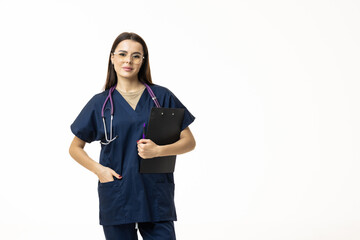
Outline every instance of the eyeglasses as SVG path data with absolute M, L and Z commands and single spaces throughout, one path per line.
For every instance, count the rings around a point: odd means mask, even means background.
M 131 55 L 131 60 L 134 64 L 138 64 L 141 63 L 142 59 L 145 59 L 145 57 L 140 54 L 136 54 L 138 53 Z M 120 61 L 126 61 L 127 57 L 128 54 L 124 52 L 114 52 L 113 54 L 118 56 L 120 59 Z

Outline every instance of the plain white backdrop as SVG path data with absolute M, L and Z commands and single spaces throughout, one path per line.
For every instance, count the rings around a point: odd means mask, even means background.
M 360 115 L 359 110 L 360 94 L 360 2 L 353 0 L 299 0 L 193 1 L 187 0 L 165 1 L 38 1 L 8 1 L 0 0 L 1 41 L 0 48 L 1 151 L 0 180 L 0 239 L 53 239 L 105 239 L 98 218 L 97 177 L 74 161 L 67 152 L 73 136 L 69 127 L 82 108 L 93 95 L 101 91 L 105 81 L 109 52 L 114 39 L 123 31 L 138 33 L 147 42 L 153 82 L 168 88 L 175 94 L 196 118 L 190 127 L 197 141 L 196 150 L 178 157 L 175 175 L 176 188 L 175 199 L 178 215 L 176 225 L 177 239 L 302 240 L 351 240 L 360 239 L 360 158 Z M 87 145 L 85 149 L 93 159 L 98 160 L 100 147 L 98 141 Z

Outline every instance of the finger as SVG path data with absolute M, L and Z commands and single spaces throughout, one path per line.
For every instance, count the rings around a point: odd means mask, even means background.
M 147 143 L 151 140 L 147 139 L 141 139 L 137 141 L 138 144 L 143 143 Z
M 119 179 L 120 179 L 123 177 L 117 173 L 113 170 L 111 172 L 113 176 L 114 176 Z

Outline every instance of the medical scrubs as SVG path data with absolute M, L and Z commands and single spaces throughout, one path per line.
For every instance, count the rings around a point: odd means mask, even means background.
M 174 225 L 173 221 L 167 221 L 163 222 L 158 222 L 150 223 L 152 222 L 144 223 L 139 223 L 138 228 L 143 239 L 144 240 L 176 240 Z M 120 225 L 103 225 L 104 231 L 105 236 L 107 240 L 117 240 L 121 239 L 128 240 L 138 240 L 137 234 L 137 230 L 135 228 L 135 224 L 122 224 Z
M 151 109 L 156 106 L 146 88 L 142 93 L 135 110 L 131 107 L 117 90 L 112 93 L 114 112 L 113 125 L 112 127 L 113 135 L 118 137 L 108 145 L 101 145 L 101 150 L 99 162 L 104 166 L 108 167 L 114 170 L 119 174 L 123 176 L 121 180 L 114 178 L 114 181 L 103 183 L 98 182 L 99 210 L 99 219 L 101 225 L 114 225 L 146 222 L 177 221 L 176 211 L 174 201 L 174 178 L 172 173 L 152 174 L 140 174 L 139 169 L 140 157 L 137 150 L 137 141 L 142 138 L 144 122 L 147 126 Z M 82 110 L 71 126 L 72 132 L 79 138 L 89 143 L 95 141 L 99 141 L 105 142 L 104 128 L 101 115 L 101 110 L 104 102 L 110 90 L 106 90 L 92 97 Z M 170 90 L 159 85 L 153 85 L 149 85 L 160 103 L 161 107 L 184 108 L 185 112 L 181 130 L 185 129 L 189 125 L 196 119 Z M 110 125 L 110 101 L 108 101 L 105 107 L 105 115 L 107 133 L 109 137 Z

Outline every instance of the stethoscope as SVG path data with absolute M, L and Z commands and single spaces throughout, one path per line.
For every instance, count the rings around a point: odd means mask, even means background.
M 101 142 L 101 144 L 106 145 L 107 145 L 116 139 L 119 136 L 112 137 L 112 124 L 114 113 L 113 103 L 112 96 L 113 91 L 116 89 L 116 85 L 109 89 L 109 92 L 107 97 L 104 102 L 101 112 L 101 114 L 103 122 L 105 134 L 105 138 L 106 142 Z M 110 133 L 109 131 L 110 138 L 108 138 L 106 126 L 105 121 L 105 117 L 104 112 L 105 106 L 108 100 L 110 101 L 111 109 L 110 128 Z M 159 109 L 160 105 L 155 95 L 150 87 L 145 83 L 143 83 L 147 89 L 147 90 L 155 104 Z

